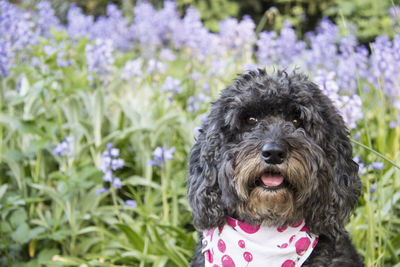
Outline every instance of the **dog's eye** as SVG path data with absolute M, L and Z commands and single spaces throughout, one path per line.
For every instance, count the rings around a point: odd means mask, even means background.
M 257 118 L 253 117 L 248 117 L 246 120 L 247 124 L 249 125 L 253 125 L 257 124 L 258 120 Z
M 293 119 L 292 121 L 293 125 L 297 128 L 301 127 L 302 123 L 301 123 L 300 119 Z

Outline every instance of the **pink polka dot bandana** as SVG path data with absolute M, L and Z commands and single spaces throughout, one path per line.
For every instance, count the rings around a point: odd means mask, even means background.
M 312 252 L 318 241 L 318 237 L 310 233 L 303 220 L 290 226 L 275 228 L 277 227 L 257 226 L 251 225 L 231 218 L 227 218 L 227 223 L 221 228 L 216 228 L 203 232 L 203 247 L 202 251 L 205 257 L 205 267 L 245 267 L 249 266 L 290 267 L 301 266 Z

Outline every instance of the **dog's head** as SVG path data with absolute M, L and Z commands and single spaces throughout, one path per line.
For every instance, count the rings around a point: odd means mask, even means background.
M 226 217 L 231 216 L 250 223 L 274 226 L 284 226 L 304 219 L 312 232 L 316 233 L 333 234 L 344 229 L 344 224 L 353 208 L 360 193 L 361 184 L 358 175 L 358 166 L 352 159 L 352 149 L 344 121 L 328 97 L 324 95 L 318 87 L 303 75 L 278 71 L 273 75 L 268 75 L 262 69 L 241 75 L 221 93 L 221 97 L 213 103 L 211 111 L 191 152 L 189 161 L 188 200 L 193 212 L 195 226 L 199 229 L 209 229 L 224 224 Z

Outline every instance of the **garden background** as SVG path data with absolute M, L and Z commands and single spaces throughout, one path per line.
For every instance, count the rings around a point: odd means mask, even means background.
M 259 66 L 271 71 L 277 68 L 296 69 L 309 75 L 334 102 L 342 114 L 350 130 L 354 149 L 354 160 L 359 163 L 363 187 L 357 208 L 347 226 L 358 251 L 364 258 L 366 266 L 400 266 L 400 83 L 400 10 L 398 1 L 347 0 L 299 1 L 282 0 L 266 1 L 192 0 L 136 2 L 127 0 L 115 1 L 0 1 L 0 266 L 187 266 L 198 237 L 192 224 L 191 214 L 185 197 L 188 154 L 211 102 L 225 86 L 231 83 L 236 74 Z

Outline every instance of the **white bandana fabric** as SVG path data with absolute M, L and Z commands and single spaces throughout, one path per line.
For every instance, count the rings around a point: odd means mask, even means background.
M 302 265 L 312 252 L 318 241 L 318 237 L 310 233 L 307 228 L 304 221 L 300 221 L 294 225 L 279 228 L 263 226 L 256 226 L 245 223 L 232 218 L 227 218 L 227 223 L 221 228 L 217 228 L 203 232 L 203 247 L 202 251 L 205 257 L 205 267 L 261 267 L 265 266 L 270 267 L 296 267 Z

